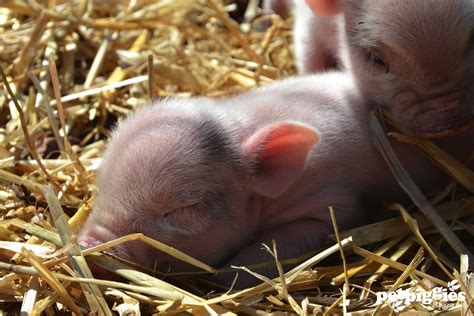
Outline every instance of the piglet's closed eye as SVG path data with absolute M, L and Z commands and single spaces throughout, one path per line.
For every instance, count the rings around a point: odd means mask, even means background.
M 301 124 L 283 122 L 271 125 L 258 130 L 246 141 L 242 144 L 242 152 L 244 159 L 255 159 L 257 169 L 253 186 L 253 191 L 265 196 L 270 197 L 274 197 L 278 196 L 284 192 L 300 177 L 303 172 L 307 155 L 319 139 L 319 135 L 316 130 Z

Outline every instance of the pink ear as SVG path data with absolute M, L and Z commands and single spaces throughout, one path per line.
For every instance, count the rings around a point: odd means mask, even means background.
M 301 124 L 284 122 L 268 126 L 259 130 L 246 141 L 244 143 L 242 147 L 244 159 L 253 160 L 256 166 L 256 176 L 253 185 L 253 190 L 262 195 L 269 197 L 277 197 L 289 188 L 301 175 L 303 171 L 306 159 L 309 152 L 319 139 L 319 134 L 313 129 Z
M 322 16 L 332 16 L 337 14 L 341 12 L 342 10 L 340 3 L 339 4 L 340 0 L 305 0 L 306 4 L 308 5 L 315 15 Z

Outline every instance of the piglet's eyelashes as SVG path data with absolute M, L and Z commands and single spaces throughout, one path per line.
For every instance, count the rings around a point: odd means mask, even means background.
M 179 206 L 174 208 L 174 209 L 164 214 L 164 217 L 166 217 L 171 213 L 177 211 L 185 210 L 193 208 L 198 206 L 204 202 L 204 197 L 202 196 L 194 198 L 181 202 L 183 203 L 179 203 Z
M 389 71 L 389 70 L 388 66 L 382 58 L 377 52 L 372 49 L 364 47 L 361 48 L 361 53 L 366 62 L 368 63 L 379 71 L 385 73 Z

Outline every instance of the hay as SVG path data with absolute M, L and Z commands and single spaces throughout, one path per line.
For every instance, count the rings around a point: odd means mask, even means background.
M 175 314 L 183 312 L 203 315 L 230 314 L 302 314 L 341 313 L 345 310 L 358 314 L 388 313 L 398 306 L 388 304 L 374 305 L 376 291 L 402 288 L 428 292 L 431 284 L 448 287 L 453 279 L 471 303 L 474 281 L 468 272 L 469 256 L 461 256 L 459 268 L 455 258 L 441 247 L 445 241 L 459 252 L 469 253 L 469 245 L 457 236 L 472 236 L 474 228 L 468 220 L 474 213 L 474 197 L 470 194 L 458 194 L 454 184 L 429 202 L 420 192 L 391 155 L 382 129 L 376 133 L 380 147 L 407 192 L 421 210 L 409 215 L 401 205 L 392 206 L 401 216 L 338 234 L 333 246 L 293 260 L 278 261 L 277 245 L 267 249 L 273 256 L 280 276 L 272 280 L 254 273 L 252 266 L 233 269 L 245 273 L 251 273 L 262 280 L 262 284 L 242 291 L 229 291 L 213 287 L 200 278 L 216 270 L 176 250 L 137 233 L 82 252 L 76 243 L 75 234 L 90 212 L 96 191 L 94 178 L 111 126 L 153 98 L 170 96 L 183 97 L 194 95 L 223 96 L 248 90 L 295 73 L 291 48 L 291 21 L 283 21 L 275 16 L 263 16 L 255 1 L 250 1 L 248 6 L 237 3 L 246 11 L 234 16 L 239 22 L 229 16 L 237 4 L 210 0 L 119 1 L 5 0 L 0 3 L 0 61 L 2 72 L 0 99 L 0 307 L 1 313 L 54 314 L 66 311 L 84 315 L 92 310 L 101 315 L 120 314 Z M 183 286 L 169 284 L 162 276 L 99 251 L 130 239 L 140 239 L 203 270 L 192 275 L 181 274 L 172 276 Z M 473 194 L 474 178 L 472 171 L 432 144 L 418 141 L 396 134 L 396 138 L 419 147 L 469 192 Z M 447 310 L 456 314 L 467 312 L 469 304 L 460 302 L 449 304 L 440 302 L 434 308 L 414 303 L 407 308 L 426 312 Z M 92 276 L 87 261 L 105 267 L 127 281 L 103 280 Z M 328 266 L 320 265 L 321 261 L 334 254 L 343 254 L 344 265 Z M 284 274 L 281 267 L 290 263 L 297 266 Z M 436 218 L 435 229 L 425 217 Z M 270 27 L 259 31 L 262 24 Z M 436 267 L 429 270 L 432 261 Z

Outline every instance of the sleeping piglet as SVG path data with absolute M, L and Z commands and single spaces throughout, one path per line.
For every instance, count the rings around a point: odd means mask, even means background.
M 474 91 L 474 1 L 470 0 L 309 0 L 293 0 L 294 14 L 294 41 L 297 66 L 300 73 L 314 73 L 332 68 L 336 61 L 355 77 L 356 84 L 366 99 L 385 108 L 393 122 L 405 131 L 421 138 L 433 139 L 449 136 L 473 125 Z M 288 6 L 288 0 L 269 0 L 267 6 L 275 8 L 283 15 L 288 14 L 280 8 Z
M 263 88 L 221 100 L 206 98 L 164 99 L 142 109 L 128 118 L 113 134 L 98 175 L 99 194 L 94 208 L 79 237 L 80 243 L 88 247 L 128 234 L 139 232 L 176 248 L 215 267 L 263 262 L 273 259 L 261 247 L 260 243 L 276 240 L 280 259 L 295 257 L 316 249 L 324 244 L 332 230 L 328 207 L 333 206 L 341 229 L 361 224 L 365 221 L 364 211 L 376 201 L 382 203 L 398 201 L 403 195 L 372 143 L 367 122 L 368 104 L 359 93 L 351 76 L 339 71 L 325 74 L 291 78 L 274 83 Z M 114 248 L 116 254 L 147 266 L 173 272 L 187 270 L 176 259 L 152 249 L 139 241 L 133 241 Z M 403 161 L 409 160 L 408 169 L 417 171 L 415 179 L 425 189 L 433 189 L 433 184 L 441 188 L 445 183 L 439 171 L 420 154 L 398 144 L 396 149 Z M 472 145 L 472 133 L 450 141 L 463 141 Z M 470 148 L 454 145 L 467 153 Z

